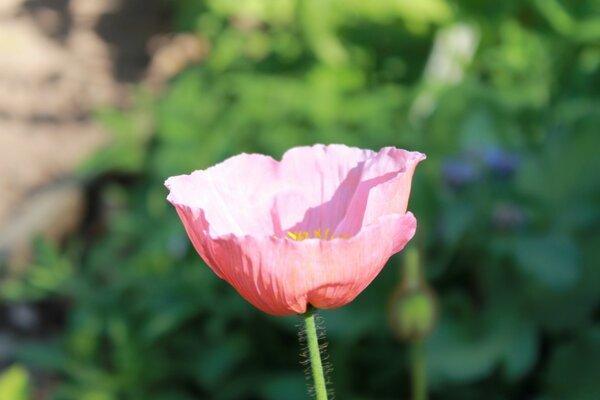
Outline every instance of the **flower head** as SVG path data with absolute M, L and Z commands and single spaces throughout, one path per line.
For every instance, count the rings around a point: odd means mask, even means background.
M 444 182 L 449 188 L 456 189 L 462 188 L 474 182 L 478 179 L 478 172 L 474 164 L 468 160 L 458 159 L 446 159 L 442 165 L 442 174 Z
M 519 155 L 513 152 L 511 152 L 498 148 L 491 148 L 486 150 L 483 156 L 485 162 L 491 170 L 494 176 L 501 178 L 509 178 L 513 176 L 515 172 L 519 167 L 521 161 Z
M 425 156 L 419 153 L 388 147 L 376 152 L 339 145 L 315 145 L 311 147 L 292 148 L 284 154 L 281 161 L 259 154 L 240 154 L 208 169 L 169 178 L 165 183 L 170 190 L 168 200 L 174 205 L 197 252 L 217 275 L 228 282 L 248 301 L 265 312 L 276 315 L 299 314 L 306 312 L 308 303 L 318 308 L 337 308 L 350 302 L 376 277 L 391 255 L 401 250 L 415 233 L 416 221 L 412 213 L 406 211 L 414 168 Z

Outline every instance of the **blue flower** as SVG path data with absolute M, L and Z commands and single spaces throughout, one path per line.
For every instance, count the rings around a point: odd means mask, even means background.
M 490 169 L 493 175 L 500 178 L 511 178 L 520 164 L 520 158 L 516 153 L 497 148 L 491 148 L 484 152 L 483 157 L 483 161 Z
M 473 163 L 469 161 L 461 159 L 446 159 L 442 165 L 442 175 L 444 183 L 451 188 L 457 189 L 468 185 L 476 181 L 480 177 L 477 169 Z

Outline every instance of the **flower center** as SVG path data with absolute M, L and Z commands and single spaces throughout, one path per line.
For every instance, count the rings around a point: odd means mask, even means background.
M 326 240 L 330 240 L 338 238 L 349 239 L 351 234 L 343 234 L 336 235 L 330 234 L 330 229 L 328 228 L 323 231 L 323 234 L 321 229 L 314 230 L 311 235 L 309 231 L 287 231 L 286 237 L 296 241 L 301 241 L 306 239 L 315 238 Z

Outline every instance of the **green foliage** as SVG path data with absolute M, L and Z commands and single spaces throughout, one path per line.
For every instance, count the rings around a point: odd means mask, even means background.
M 91 178 L 110 172 L 127 175 L 127 182 L 104 180 L 100 187 L 98 226 L 85 233 L 74 253 L 31 266 L 29 275 L 6 291 L 11 298 L 65 297 L 72 304 L 65 333 L 51 343 L 20 346 L 20 359 L 64 378 L 55 399 L 281 399 L 304 398 L 304 376 L 298 365 L 295 318 L 274 318 L 256 311 L 206 268 L 191 247 L 161 184 L 169 176 L 204 168 L 240 152 L 260 152 L 280 156 L 289 146 L 336 142 L 373 148 L 391 145 L 424 151 L 429 157 L 417 170 L 410 207 L 419 219 L 418 243 L 423 250 L 426 272 L 440 302 L 441 320 L 427 344 L 432 399 L 509 399 L 530 398 L 583 400 L 600 398 L 594 372 L 598 370 L 598 318 L 600 195 L 598 150 L 600 55 L 600 1 L 543 0 L 494 2 L 465 1 L 260 0 L 234 1 L 173 1 L 176 29 L 193 31 L 211 41 L 211 51 L 207 59 L 179 74 L 158 98 L 142 93 L 131 112 L 102 111 L 98 116 L 115 134 L 113 144 L 86 164 L 83 172 Z M 370 287 L 352 305 L 325 313 L 337 396 L 344 399 L 389 399 L 409 396 L 406 348 L 392 338 L 385 310 L 399 280 L 395 257 Z M 427 66 L 440 37 L 459 27 L 478 46 L 459 60 L 445 59 L 459 75 Z
M 4 399 L 19 400 L 31 400 L 29 378 L 27 371 L 22 366 L 15 365 L 4 371 L 0 376 L 0 398 Z
M 558 347 L 549 364 L 549 368 L 545 378 L 549 388 L 549 399 L 575 398 L 585 400 L 591 400 L 597 398 L 598 392 L 596 377 L 596 373 L 600 367 L 600 332 L 597 327 L 581 333 L 572 341 Z M 572 368 L 573 365 L 578 365 L 577 369 Z
M 48 242 L 40 239 L 35 241 L 33 246 L 36 257 L 35 263 L 28 267 L 28 271 L 12 275 L 7 278 L 0 281 L 0 291 L 4 300 L 27 300 L 29 301 L 43 299 L 49 296 L 63 293 L 73 276 L 73 264 L 69 259 L 67 254 L 62 254 L 55 246 Z

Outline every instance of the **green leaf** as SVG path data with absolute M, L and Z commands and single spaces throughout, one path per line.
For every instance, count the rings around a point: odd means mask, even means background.
M 23 363 L 47 372 L 62 372 L 68 364 L 69 360 L 67 355 L 56 345 L 48 344 L 34 343 L 20 344 L 16 350 L 16 358 Z
M 480 108 L 468 114 L 461 127 L 461 146 L 464 152 L 469 153 L 478 152 L 484 149 L 500 146 L 497 128 L 497 123 L 490 111 L 484 108 Z
M 227 377 L 232 371 L 246 356 L 250 349 L 250 345 L 244 336 L 238 336 L 215 346 L 211 346 L 201 357 L 198 361 L 196 372 L 201 382 L 209 387 L 213 387 L 227 381 Z
M 489 376 L 497 365 L 501 365 L 507 379 L 514 381 L 528 372 L 535 362 L 538 352 L 538 339 L 534 326 L 527 321 L 514 315 L 514 311 L 501 305 L 494 307 L 490 306 L 483 317 L 476 316 L 468 319 L 453 317 L 442 318 L 438 328 L 427 342 L 428 372 L 434 385 L 445 382 L 469 382 Z
M 598 371 L 600 371 L 600 327 L 597 326 L 571 342 L 559 347 L 552 355 L 546 376 L 545 383 L 547 394 L 549 400 L 560 400 L 564 399 L 575 400 L 595 400 L 600 399 L 600 385 L 598 381 Z
M 581 259 L 579 250 L 569 237 L 559 234 L 549 234 L 542 236 L 524 236 L 519 238 L 515 244 L 514 254 L 518 265 L 522 271 L 529 275 L 548 287 L 555 289 L 564 289 L 570 287 L 577 282 L 580 275 L 581 265 Z
M 270 400 L 277 400 L 281 399 L 292 400 L 302 400 L 307 398 L 306 391 L 307 393 L 307 387 L 305 379 L 301 373 L 290 373 L 286 374 L 281 374 L 272 376 L 262 385 L 262 389 L 261 391 L 265 399 Z
M 538 353 L 538 338 L 535 330 L 532 325 L 524 321 L 516 321 L 511 324 L 507 335 L 504 366 L 506 376 L 513 381 L 519 378 L 529 371 L 537 359 Z
M 0 376 L 0 399 L 13 400 L 27 400 L 31 399 L 29 384 L 29 377 L 27 371 L 23 367 L 16 365 L 3 372 Z
M 189 303 L 176 302 L 172 304 L 165 304 L 160 310 L 157 306 L 155 313 L 152 313 L 143 329 L 141 336 L 146 343 L 151 343 L 161 338 L 176 329 L 197 312 L 197 308 L 195 304 Z

